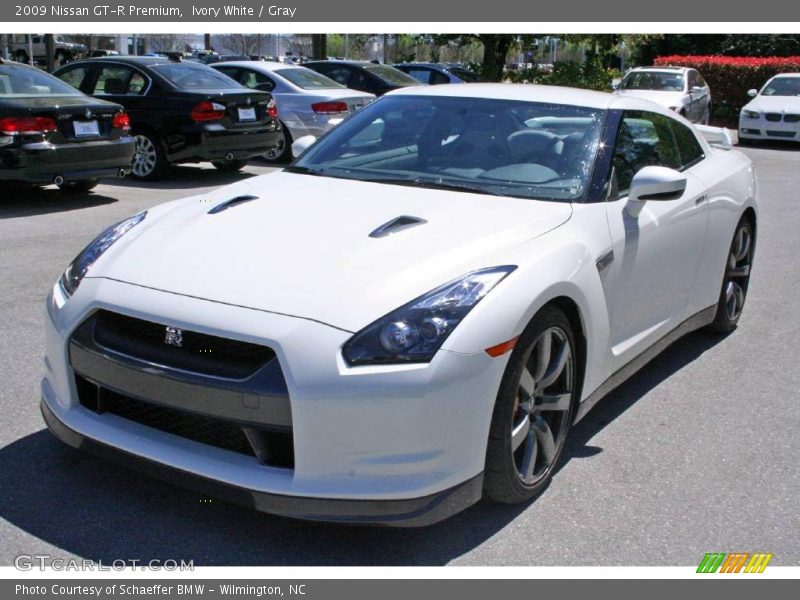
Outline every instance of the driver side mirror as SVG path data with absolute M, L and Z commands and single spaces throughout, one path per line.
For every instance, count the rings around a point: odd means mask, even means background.
M 705 88 L 701 86 L 696 86 L 698 85 L 694 86 L 690 89 L 690 93 L 694 94 L 703 92 Z
M 748 95 L 748 96 L 753 98 L 757 96 L 758 94 L 758 90 L 754 89 L 749 89 L 747 93 Z
M 678 199 L 684 194 L 687 186 L 687 179 L 682 173 L 670 168 L 659 166 L 646 166 L 637 172 L 632 179 L 628 196 L 629 201 L 666 201 Z
M 316 137 L 312 135 L 306 135 L 296 140 L 292 145 L 291 149 L 293 158 L 297 158 L 307 149 L 316 142 Z

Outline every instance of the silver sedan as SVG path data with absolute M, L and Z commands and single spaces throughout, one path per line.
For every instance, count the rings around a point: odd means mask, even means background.
M 274 62 L 258 61 L 217 62 L 211 66 L 247 87 L 270 92 L 276 100 L 279 118 L 284 128 L 284 138 L 281 144 L 264 157 L 270 162 L 282 162 L 290 158 L 292 141 L 309 134 L 318 138 L 349 115 L 375 99 L 374 95 L 348 88 L 308 68 Z

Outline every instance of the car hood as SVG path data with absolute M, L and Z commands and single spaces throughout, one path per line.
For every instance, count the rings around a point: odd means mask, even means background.
M 648 90 L 622 90 L 617 93 L 627 96 L 642 98 L 649 100 L 668 108 L 675 106 L 681 106 L 685 95 L 683 92 Z
M 748 110 L 764 112 L 778 112 L 787 111 L 795 114 L 800 113 L 800 96 L 757 96 L 748 103 L 744 108 Z
M 570 203 L 538 201 L 391 185 L 281 172 L 258 177 L 154 210 L 152 215 L 114 245 L 93 268 L 90 275 L 230 304 L 316 320 L 352 332 L 434 288 L 475 269 L 508 264 L 507 251 L 568 221 L 572 211 Z M 426 222 L 380 237 L 369 237 L 375 229 L 400 216 L 418 217 Z M 258 197 L 213 214 L 207 211 L 241 194 Z

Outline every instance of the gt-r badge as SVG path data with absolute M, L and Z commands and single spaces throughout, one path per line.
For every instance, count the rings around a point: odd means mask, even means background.
M 167 326 L 165 329 L 165 336 L 164 343 L 168 345 L 172 345 L 178 347 L 182 347 L 183 343 L 182 330 L 178 328 Z

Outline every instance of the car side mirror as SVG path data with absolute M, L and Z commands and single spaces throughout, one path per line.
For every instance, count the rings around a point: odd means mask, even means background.
M 612 81 L 612 82 L 610 85 L 610 86 L 612 90 L 616 90 L 620 89 L 621 83 L 622 82 L 616 81 Z
M 300 156 L 303 152 L 316 142 L 316 137 L 312 135 L 306 135 L 298 139 L 293 143 L 291 148 L 293 157 L 296 158 Z
M 701 86 L 694 86 L 690 89 L 690 93 L 699 93 L 703 92 L 705 88 Z
M 749 89 L 747 93 L 749 97 L 755 98 L 758 94 L 758 91 L 755 89 Z
M 678 199 L 684 194 L 687 186 L 687 179 L 682 173 L 670 168 L 659 166 L 646 166 L 637 172 L 632 179 L 628 196 L 629 202 L 666 201 Z

